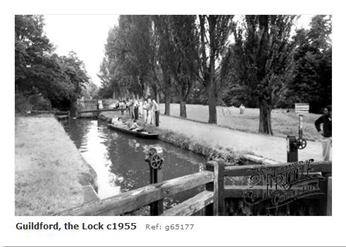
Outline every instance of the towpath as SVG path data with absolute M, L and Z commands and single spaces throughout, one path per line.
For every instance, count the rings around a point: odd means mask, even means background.
M 250 151 L 255 155 L 259 156 L 279 162 L 287 162 L 286 138 L 238 131 L 212 124 L 203 123 L 169 116 L 161 115 L 160 118 L 160 128 L 169 130 L 186 135 L 190 138 L 204 144 L 215 148 L 219 146 L 226 148 L 230 148 L 236 151 Z M 298 156 L 299 160 L 313 159 L 316 160 L 322 160 L 322 150 L 320 142 L 308 141 L 306 148 L 302 150 L 299 150 Z

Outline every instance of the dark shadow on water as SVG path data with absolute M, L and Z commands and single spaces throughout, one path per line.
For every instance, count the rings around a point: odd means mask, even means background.
M 145 153 L 150 145 L 159 145 L 163 150 L 162 158 L 164 158 L 163 169 L 164 180 L 167 180 L 198 172 L 202 170 L 206 161 L 205 157 L 195 154 L 159 140 L 142 139 L 123 133 L 117 132 L 108 128 L 106 123 L 95 120 L 83 119 L 67 121 L 63 124 L 66 131 L 77 147 L 86 161 L 93 167 L 98 176 L 99 198 L 104 198 L 145 186 L 149 184 L 149 166 L 145 159 Z M 166 206 L 170 207 L 175 204 L 187 199 L 197 193 L 199 189 L 197 188 L 164 200 Z

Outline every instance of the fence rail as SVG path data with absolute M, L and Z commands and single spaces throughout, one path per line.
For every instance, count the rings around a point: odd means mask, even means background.
M 86 216 L 91 215 L 119 215 L 134 211 L 153 202 L 196 187 L 213 181 L 214 177 L 213 172 L 205 171 L 202 172 L 181 177 L 150 185 L 131 191 L 112 197 L 98 201 L 85 204 L 81 206 L 58 213 L 57 215 L 65 216 L 72 215 L 82 215 Z
M 97 113 L 111 111 L 125 111 L 125 109 L 120 109 L 117 108 L 113 109 L 106 109 L 92 110 L 88 110 L 78 111 L 78 114 L 87 113 Z
M 244 176 L 251 176 L 262 169 L 266 171 L 279 171 L 286 167 L 290 167 L 295 168 L 297 164 L 305 164 L 303 163 L 287 163 L 272 165 L 253 165 L 225 167 L 225 163 L 221 161 L 211 161 L 206 163 L 206 171 L 201 172 L 153 184 L 109 198 L 85 204 L 78 207 L 66 210 L 57 214 L 62 216 L 79 215 L 120 215 L 135 211 L 145 206 L 181 192 L 200 186 L 205 186 L 205 190 L 172 208 L 165 211 L 159 215 L 168 216 L 179 215 L 181 216 L 192 215 L 203 209 L 204 215 L 225 215 L 225 198 L 241 198 L 249 187 L 247 186 L 234 186 L 224 185 L 225 177 Z M 316 173 L 321 173 L 326 179 L 319 184 L 324 194 L 321 206 L 325 208 L 325 215 L 332 215 L 332 177 L 332 162 L 326 162 L 322 161 L 309 163 L 309 169 L 305 172 Z M 255 192 L 262 192 L 269 186 L 259 185 L 250 188 Z M 293 187 L 292 190 L 300 190 Z M 270 190 L 276 190 L 271 187 Z

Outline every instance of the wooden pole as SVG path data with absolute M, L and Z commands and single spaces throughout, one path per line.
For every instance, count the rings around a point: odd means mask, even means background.
M 321 206 L 321 215 L 327 216 L 331 216 L 332 214 L 332 178 L 331 180 L 332 173 L 330 172 L 322 172 L 322 175 L 325 179 L 325 181 L 321 181 L 320 184 L 320 188 L 324 193 L 325 194 L 321 196 L 320 204 Z
M 153 184 L 163 182 L 163 174 L 162 169 L 153 169 L 151 166 L 150 168 L 150 184 Z M 155 216 L 157 216 L 163 213 L 163 200 L 159 200 L 150 204 L 150 215 Z
M 297 162 L 298 160 L 298 150 L 294 143 L 295 143 L 296 139 L 296 137 L 294 136 L 287 136 L 286 141 L 287 139 L 287 162 Z
M 327 213 L 326 211 L 327 215 L 328 216 L 332 216 L 332 177 L 328 177 L 327 186 Z
M 148 152 L 145 161 L 149 162 L 150 176 L 150 184 L 154 184 L 158 183 L 163 182 L 163 172 L 162 170 L 163 158 L 161 157 L 162 149 L 161 147 L 151 147 Z M 150 204 L 150 215 L 155 216 L 161 215 L 163 212 L 163 200 L 161 199 Z
M 214 193 L 213 203 L 209 205 L 205 208 L 205 215 L 221 216 L 225 215 L 225 209 L 224 188 L 224 162 L 222 161 L 209 161 L 206 165 L 206 170 L 214 172 L 214 181 L 206 184 L 206 190 L 209 191 L 213 191 Z

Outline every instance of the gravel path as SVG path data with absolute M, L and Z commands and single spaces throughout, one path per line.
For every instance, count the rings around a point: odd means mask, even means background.
M 287 158 L 286 143 L 286 138 L 263 135 L 238 131 L 233 130 L 215 125 L 206 124 L 174 117 L 169 117 L 161 114 L 160 119 L 160 128 L 171 130 L 185 135 L 199 142 L 216 147 L 220 146 L 226 148 L 231 148 L 237 151 L 252 151 L 253 154 L 279 162 L 286 162 Z M 322 160 L 322 150 L 320 142 L 308 141 L 306 148 L 302 150 L 299 150 L 299 160 L 304 160 L 313 158 L 315 160 Z

